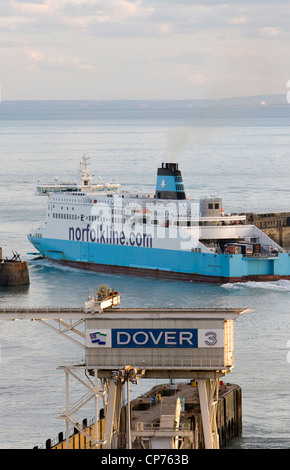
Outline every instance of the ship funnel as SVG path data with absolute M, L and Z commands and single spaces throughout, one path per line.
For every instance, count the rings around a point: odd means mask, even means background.
M 162 199 L 186 199 L 182 177 L 181 171 L 178 170 L 178 163 L 162 163 L 162 167 L 158 168 L 157 175 L 155 198 Z

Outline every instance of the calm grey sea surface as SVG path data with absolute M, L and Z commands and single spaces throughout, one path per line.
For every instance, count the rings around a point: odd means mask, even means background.
M 0 288 L 0 307 L 28 306 L 83 306 L 89 292 L 105 283 L 121 293 L 121 306 L 192 307 L 247 307 L 255 311 L 235 321 L 235 367 L 224 381 L 241 385 L 243 400 L 243 435 L 230 443 L 229 448 L 285 449 L 290 447 L 290 364 L 287 360 L 290 343 L 290 282 L 256 283 L 213 285 L 106 275 L 58 267 L 45 260 L 36 260 L 28 253 L 35 250 L 26 239 L 27 232 L 43 223 L 48 198 L 35 196 L 37 180 L 51 181 L 55 178 L 70 180 L 75 179 L 83 153 L 90 157 L 91 172 L 105 182 L 113 179 L 125 187 L 154 191 L 157 168 L 164 161 L 179 162 L 186 190 L 194 198 L 212 195 L 222 197 L 224 210 L 234 212 L 248 211 L 259 212 L 289 211 L 290 149 L 290 108 L 248 108 L 194 110 L 190 113 L 171 110 L 164 112 L 128 112 L 124 109 L 106 109 L 105 113 L 74 113 L 63 106 L 49 112 L 26 108 L 24 113 L 15 105 L 10 113 L 0 112 L 0 219 L 1 235 L 0 242 L 4 256 L 10 257 L 15 250 L 29 263 L 31 285 L 26 288 Z M 0 370 L 0 449 L 30 448 L 44 445 L 47 438 L 56 438 L 60 431 L 65 431 L 65 424 L 57 415 L 65 406 L 65 376 L 58 366 L 83 359 L 83 351 L 40 323 L 23 320 L 15 322 L 1 320 L 0 327 L 1 362 Z M 131 399 L 155 385 L 156 381 L 141 380 L 138 385 L 131 385 Z M 71 382 L 71 397 L 72 403 L 85 393 Z M 82 417 L 93 418 L 93 409 L 88 408 Z

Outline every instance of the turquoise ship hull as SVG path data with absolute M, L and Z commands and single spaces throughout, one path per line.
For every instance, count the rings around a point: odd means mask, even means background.
M 195 252 L 126 246 L 111 245 L 78 241 L 69 241 L 53 239 L 39 238 L 28 236 L 30 241 L 44 257 L 65 265 L 93 271 L 119 273 L 133 275 L 191 281 L 214 282 L 220 283 L 248 281 L 266 281 L 284 279 L 290 279 L 290 254 L 286 252 L 274 256 L 264 257 L 248 257 L 241 254 L 220 254 Z

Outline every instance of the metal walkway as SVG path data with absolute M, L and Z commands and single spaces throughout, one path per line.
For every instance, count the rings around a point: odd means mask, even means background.
M 108 307 L 101 305 L 92 310 L 81 307 L 49 307 L 27 308 L 0 308 L 0 320 L 48 320 L 71 319 L 92 319 L 92 316 L 98 314 L 105 313 Z M 226 318 L 227 316 L 230 318 L 238 318 L 242 312 L 249 311 L 246 306 L 245 309 L 231 308 L 233 309 L 206 308 L 171 308 L 136 308 L 117 308 L 109 309 L 111 319 L 113 312 L 118 317 L 124 318 L 127 316 L 132 319 L 135 315 L 139 317 L 144 313 L 155 315 L 157 319 L 159 314 L 165 313 L 169 317 L 176 318 L 176 315 L 186 317 L 187 314 L 191 316 L 194 313 L 197 318 L 200 314 L 204 318 L 211 318 L 214 313 L 215 318 Z

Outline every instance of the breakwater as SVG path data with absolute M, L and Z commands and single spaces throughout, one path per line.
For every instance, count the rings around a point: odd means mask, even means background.
M 2 248 L 0 248 L 0 286 L 16 286 L 29 285 L 30 281 L 29 276 L 28 262 L 20 260 L 19 255 L 14 254 L 13 258 L 9 259 L 2 259 Z

